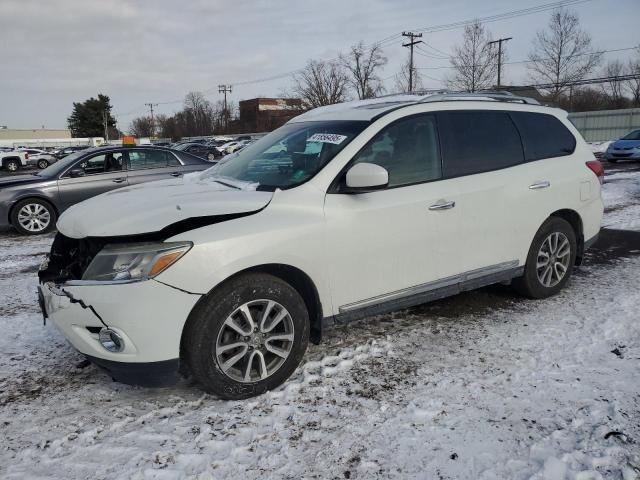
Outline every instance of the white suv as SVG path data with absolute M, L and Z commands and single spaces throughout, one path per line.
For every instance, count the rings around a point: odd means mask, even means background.
M 286 380 L 301 362 L 309 340 L 320 341 L 323 325 L 384 313 L 497 282 L 510 282 L 528 297 L 543 298 L 559 292 L 599 232 L 603 211 L 600 189 L 603 169 L 563 111 L 540 106 L 533 100 L 502 94 L 441 94 L 422 97 L 407 95 L 335 105 L 311 110 L 206 171 L 175 179 L 115 190 L 73 206 L 61 216 L 49 260 L 40 270 L 40 300 L 44 313 L 63 331 L 75 348 L 123 382 L 156 385 L 172 383 L 180 373 L 193 376 L 205 390 L 230 399 L 246 398 L 276 387 Z

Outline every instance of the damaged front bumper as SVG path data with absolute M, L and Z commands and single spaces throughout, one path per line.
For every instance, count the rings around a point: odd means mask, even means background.
M 72 282 L 57 284 L 51 281 L 43 282 L 39 287 L 39 299 L 44 315 L 60 329 L 74 347 L 91 361 L 109 372 L 114 379 L 126 383 L 159 386 L 174 383 L 178 378 L 180 340 L 185 321 L 200 296 L 183 291 L 154 280 L 116 285 L 82 285 Z M 104 348 L 99 340 L 99 332 L 106 327 L 114 331 L 124 340 L 124 348 L 119 352 L 111 352 Z

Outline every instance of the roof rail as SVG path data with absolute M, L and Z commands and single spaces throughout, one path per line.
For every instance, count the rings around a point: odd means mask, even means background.
M 417 101 L 420 103 L 470 100 L 477 101 L 492 101 L 516 103 L 535 105 L 540 105 L 540 102 L 530 97 L 515 96 L 512 92 L 502 91 L 483 91 L 471 93 L 467 92 L 440 91 L 438 92 L 417 92 L 415 93 L 425 95 Z

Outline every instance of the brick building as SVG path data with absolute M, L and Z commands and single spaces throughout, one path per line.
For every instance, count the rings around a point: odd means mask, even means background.
M 301 99 L 267 98 L 256 98 L 252 99 L 239 101 L 240 122 L 242 130 L 246 132 L 262 132 L 271 131 L 281 126 L 289 120 L 305 111 L 303 107 Z

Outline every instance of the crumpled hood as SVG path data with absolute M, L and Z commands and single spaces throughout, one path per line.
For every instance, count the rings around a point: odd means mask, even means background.
M 158 181 L 119 189 L 97 196 L 73 206 L 63 213 L 57 223 L 57 228 L 63 235 L 73 238 L 121 236 L 157 232 L 168 226 L 189 218 L 239 214 L 260 210 L 268 204 L 272 197 L 272 192 L 238 189 L 212 181 L 193 181 L 193 177 L 185 175 L 185 179 L 175 179 Z

